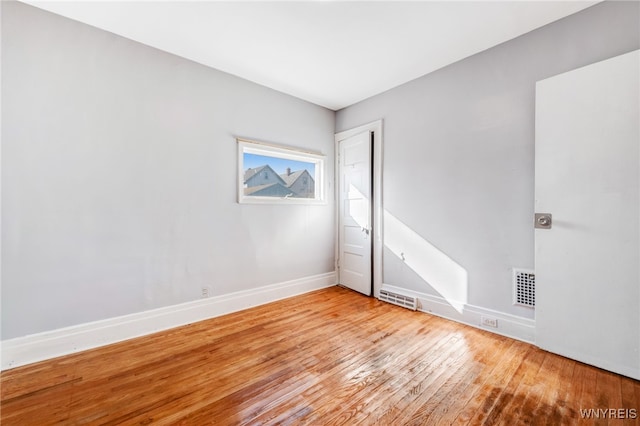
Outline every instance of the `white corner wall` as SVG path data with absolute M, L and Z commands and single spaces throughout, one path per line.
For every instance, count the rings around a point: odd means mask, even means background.
M 376 119 L 384 119 L 383 197 L 384 201 L 384 283 L 450 305 L 441 315 L 463 318 L 466 307 L 530 319 L 534 318 L 534 310 L 512 304 L 512 267 L 534 269 L 534 128 L 535 84 L 538 80 L 636 49 L 640 46 L 640 3 L 607 1 L 420 78 L 337 112 L 336 131 L 342 131 Z
M 302 147 L 334 157 L 335 112 L 68 19 L 16 2 L 2 3 L 2 340 L 17 339 L 30 335 L 199 301 L 202 287 L 207 287 L 212 298 L 333 273 L 334 267 L 333 161 L 327 161 L 328 203 L 324 205 L 237 205 L 236 136 Z

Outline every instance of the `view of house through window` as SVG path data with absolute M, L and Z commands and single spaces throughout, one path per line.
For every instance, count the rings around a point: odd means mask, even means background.
M 323 161 L 321 156 L 278 147 L 267 146 L 245 142 L 240 142 L 239 150 L 241 190 L 239 194 L 240 203 L 262 199 L 265 201 L 279 199 L 301 202 L 322 200 L 321 187 L 322 165 Z
M 244 168 L 244 196 L 253 196 L 283 197 L 304 198 L 315 198 L 315 184 L 313 176 L 315 176 L 315 164 L 311 163 L 253 154 L 245 153 L 243 158 Z

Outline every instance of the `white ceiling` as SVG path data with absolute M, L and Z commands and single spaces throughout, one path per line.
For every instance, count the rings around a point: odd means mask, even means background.
M 26 0 L 30 4 L 235 75 L 329 108 L 337 110 L 416 78 L 597 3 L 597 1 L 409 1 L 309 1 L 305 2 L 283 1 L 232 2 L 212 1 L 78 1 L 67 2 Z

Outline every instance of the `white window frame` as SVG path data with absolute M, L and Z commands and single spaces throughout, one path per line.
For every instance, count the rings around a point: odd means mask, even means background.
M 326 193 L 325 170 L 326 156 L 321 154 L 294 148 L 245 139 L 240 138 L 236 138 L 238 151 L 238 169 L 237 173 L 238 197 L 238 203 L 243 204 L 326 204 Z M 315 186 L 314 190 L 315 198 L 302 198 L 282 197 L 260 196 L 248 196 L 244 194 L 244 154 L 247 153 L 278 158 L 288 160 L 300 161 L 314 164 L 315 168 L 315 176 L 313 176 Z

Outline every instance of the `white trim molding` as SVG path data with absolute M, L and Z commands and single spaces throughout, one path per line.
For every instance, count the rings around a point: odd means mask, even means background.
M 417 310 L 423 312 L 431 314 L 498 334 L 535 345 L 535 320 L 525 318 L 489 309 L 462 303 L 451 303 L 442 297 L 431 295 L 425 293 L 413 291 L 387 284 L 383 284 L 382 288 L 391 292 L 411 296 L 417 298 Z M 482 324 L 482 317 L 489 317 L 497 320 L 497 327 L 489 327 Z
M 88 323 L 7 340 L 1 342 L 1 369 L 5 370 L 126 340 L 235 312 L 249 308 L 335 285 L 337 280 L 335 271 L 322 274 L 213 297 L 128 315 Z

